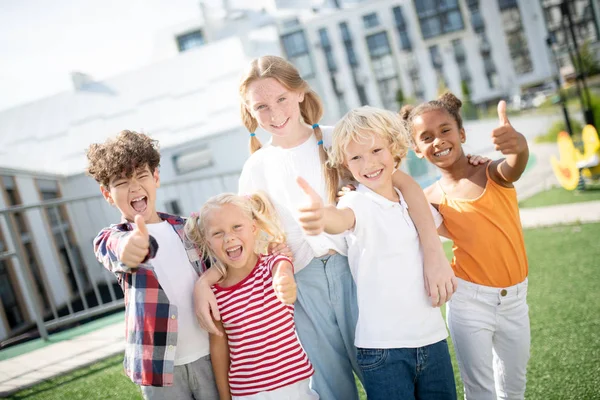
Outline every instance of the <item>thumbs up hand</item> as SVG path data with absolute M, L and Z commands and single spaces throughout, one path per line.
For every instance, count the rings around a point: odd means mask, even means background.
M 508 119 L 506 112 L 506 102 L 502 100 L 498 104 L 499 127 L 493 130 L 492 135 L 492 141 L 496 150 L 501 152 L 505 155 L 514 154 L 518 154 L 527 149 L 527 143 L 525 137 L 513 128 Z
M 324 214 L 324 207 L 322 199 L 316 191 L 310 186 L 306 180 L 301 177 L 297 177 L 297 183 L 306 195 L 308 201 L 306 206 L 301 207 L 298 209 L 299 213 L 299 221 L 302 228 L 308 235 L 317 235 L 323 232 L 325 227 Z
M 136 227 L 126 238 L 119 255 L 120 261 L 127 266 L 131 268 L 136 268 L 141 264 L 148 255 L 150 243 L 149 238 L 149 234 L 144 220 L 141 215 L 135 215 L 135 221 Z

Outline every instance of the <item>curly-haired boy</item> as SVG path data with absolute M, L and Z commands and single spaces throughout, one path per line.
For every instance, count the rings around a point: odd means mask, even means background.
M 100 185 L 101 192 L 109 204 L 116 206 L 122 215 L 122 222 L 102 230 L 94 240 L 94 250 L 99 261 L 116 276 L 125 294 L 126 348 L 124 362 L 125 371 L 132 381 L 139 385 L 146 399 L 217 399 L 218 395 L 209 355 L 208 334 L 199 327 L 195 318 L 192 295 L 194 283 L 206 269 L 198 249 L 186 240 L 183 229 L 185 221 L 182 217 L 156 212 L 156 190 L 160 184 L 158 167 L 160 160 L 157 142 L 144 134 L 123 130 L 117 137 L 100 144 L 92 144 L 87 151 L 89 164 L 87 171 Z

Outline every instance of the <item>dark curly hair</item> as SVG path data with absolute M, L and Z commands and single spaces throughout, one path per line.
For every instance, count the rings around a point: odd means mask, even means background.
M 93 144 L 87 149 L 88 167 L 86 172 L 104 187 L 108 187 L 109 183 L 112 178 L 124 176 L 128 178 L 132 176 L 135 170 L 148 165 L 151 173 L 154 173 L 160 162 L 160 157 L 158 141 L 152 139 L 145 134 L 127 130 L 123 130 L 115 139 L 109 139 L 102 144 L 98 143 Z
M 459 129 L 463 129 L 463 122 L 460 113 L 460 109 L 463 102 L 450 92 L 445 92 L 435 100 L 429 101 L 421 104 L 415 107 L 411 105 L 404 105 L 399 112 L 399 114 L 402 119 L 407 125 L 409 132 L 412 132 L 412 122 L 415 117 L 429 111 L 442 109 L 449 113 L 456 121 Z

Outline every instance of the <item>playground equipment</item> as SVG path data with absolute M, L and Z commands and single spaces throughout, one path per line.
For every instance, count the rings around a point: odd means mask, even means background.
M 583 128 L 582 135 L 582 143 L 583 153 L 575 145 L 570 135 L 566 132 L 560 132 L 557 138 L 560 159 L 556 159 L 553 155 L 551 161 L 554 172 L 561 185 L 568 190 L 584 190 L 585 186 L 595 182 L 600 182 L 600 140 L 597 132 L 593 125 L 587 125 Z

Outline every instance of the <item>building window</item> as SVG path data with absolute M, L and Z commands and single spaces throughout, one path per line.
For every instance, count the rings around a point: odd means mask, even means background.
M 402 8 L 399 6 L 393 8 L 394 18 L 395 18 L 396 26 L 399 35 L 401 46 L 402 50 L 412 51 L 412 46 L 405 21 L 402 11 Z
M 178 36 L 177 37 L 177 41 L 179 52 L 184 52 L 189 50 L 193 48 L 199 47 L 205 44 L 204 36 L 201 30 L 197 30 Z
M 326 28 L 323 28 L 318 31 L 320 39 L 320 43 L 323 50 L 327 62 L 328 70 L 331 72 L 335 72 L 337 69 L 337 67 L 333 53 L 327 30 Z
M 212 166 L 213 164 L 213 157 L 212 152 L 206 145 L 193 149 L 189 149 L 173 156 L 173 161 L 175 169 L 178 175 L 180 175 L 195 171 Z
M 363 18 L 363 22 L 365 29 L 373 28 L 379 26 L 379 23 L 378 18 L 376 13 L 369 13 L 371 14 L 364 15 Z
M 468 83 L 471 82 L 471 75 L 469 71 L 468 64 L 466 60 L 466 52 L 461 39 L 454 39 L 452 43 L 454 54 L 454 56 L 459 68 L 460 77 L 461 81 L 464 81 Z
M 18 281 L 17 280 L 13 270 L 13 265 L 9 257 L 6 259 L 0 260 L 0 299 L 8 327 L 13 330 L 21 326 L 25 321 L 24 304 L 22 304 L 22 300 L 17 294 Z M 0 233 L 0 253 L 8 251 L 8 250 L 1 232 Z
M 400 88 L 394 59 L 391 50 L 386 31 L 367 36 L 366 39 L 373 68 L 373 70 L 384 107 L 391 110 L 397 109 L 396 94 Z
M 521 15 L 516 3 L 511 6 L 512 2 L 508 1 L 499 0 L 502 11 L 501 12 L 502 23 L 506 38 L 513 66 L 517 75 L 528 73 L 533 71 L 533 65 L 528 47 L 527 39 L 522 24 Z
M 53 206 L 44 206 L 46 215 L 63 270 L 68 281 L 71 290 L 73 294 L 79 293 L 80 289 L 83 293 L 89 285 L 89 280 L 85 266 L 75 239 L 66 208 L 64 204 Z M 58 183 L 56 180 L 36 179 L 41 199 L 42 201 L 57 199 L 62 197 Z M 78 279 L 81 287 L 77 284 Z
M 47 292 L 43 281 L 43 277 L 38 260 L 33 245 L 33 239 L 28 226 L 25 216 L 22 212 L 14 212 L 12 216 L 13 225 L 17 230 L 20 243 L 15 243 L 15 246 L 21 245 L 26 258 L 25 262 L 27 263 L 34 282 L 35 288 L 40 297 L 42 310 L 48 310 L 50 304 Z M 19 192 L 14 177 L 2 176 L 0 179 L 0 187 L 4 189 L 8 206 L 17 206 L 22 204 Z
M 363 81 L 360 77 L 359 64 L 353 46 L 353 41 L 351 33 L 346 22 L 341 22 L 339 26 L 343 41 L 348 62 L 352 69 L 353 80 L 361 105 L 365 105 L 369 104 L 368 98 L 366 92 Z
M 283 46 L 286 52 L 288 60 L 297 67 L 301 75 L 305 79 L 309 78 L 314 75 L 314 71 L 308 48 L 306 37 L 303 30 L 291 33 L 281 36 Z
M 583 43 L 587 41 L 594 42 L 600 40 L 600 28 L 593 14 L 595 14 L 592 3 L 594 0 L 570 0 L 567 2 L 573 23 L 574 31 L 579 43 Z M 562 53 L 570 39 L 566 39 L 562 29 L 562 22 L 563 18 L 560 6 L 563 0 L 542 0 L 542 5 L 544 12 L 544 16 L 549 34 L 554 35 L 558 48 Z
M 458 0 L 414 0 L 414 4 L 418 16 L 422 34 L 424 39 L 432 38 L 444 34 L 457 31 L 464 29 L 464 25 L 458 2 Z

